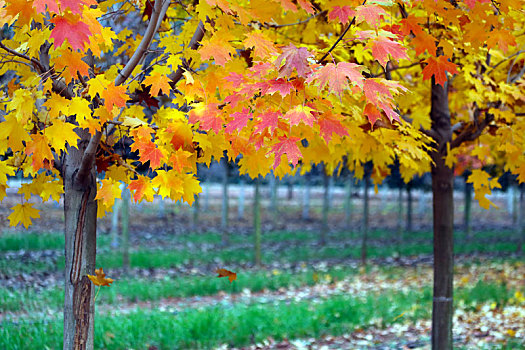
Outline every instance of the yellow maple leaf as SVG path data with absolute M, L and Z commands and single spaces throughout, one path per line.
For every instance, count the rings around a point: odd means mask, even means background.
M 171 87 L 169 84 L 170 80 L 167 74 L 160 72 L 154 72 L 145 78 L 143 83 L 147 86 L 151 86 L 150 94 L 153 96 L 158 96 L 161 90 L 165 94 L 169 94 Z
M 100 268 L 95 270 L 95 275 L 87 275 L 90 280 L 97 286 L 110 286 L 110 284 L 115 280 L 113 279 L 105 277 L 106 276 L 103 270 L 103 268 Z
M 31 218 L 40 218 L 39 210 L 33 207 L 34 203 L 24 203 L 22 204 L 18 204 L 12 208 L 13 212 L 8 217 L 10 222 L 10 226 L 16 226 L 20 223 L 22 223 L 26 229 L 32 224 Z
M 116 182 L 111 179 L 103 179 L 100 183 L 100 187 L 97 191 L 97 194 L 95 198 L 97 200 L 105 206 L 107 207 L 111 207 L 114 205 L 115 199 L 120 198 L 122 192 L 120 188 L 120 183 Z
M 58 120 L 55 120 L 51 126 L 47 127 L 44 131 L 46 135 L 50 140 L 50 146 L 56 150 L 65 150 L 67 153 L 66 142 L 71 147 L 77 147 L 77 142 L 79 138 L 78 134 L 73 130 L 77 127 L 75 125 Z

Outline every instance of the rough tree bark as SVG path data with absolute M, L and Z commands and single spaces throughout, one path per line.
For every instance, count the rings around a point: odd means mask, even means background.
M 517 253 L 522 254 L 524 253 L 523 248 L 525 244 L 525 234 L 523 218 L 525 207 L 525 188 L 523 184 L 519 184 L 519 203 L 518 207 L 517 230 L 517 238 L 518 236 Z
M 130 258 L 129 251 L 130 247 L 129 240 L 129 216 L 131 196 L 130 190 L 126 186 L 122 193 L 122 212 L 121 216 L 122 238 L 122 246 L 123 268 L 125 273 L 128 273 L 130 269 Z
M 344 206 L 345 214 L 345 226 L 347 230 L 351 230 L 352 214 L 352 184 L 353 178 L 351 174 L 350 175 L 349 173 L 348 178 L 346 185 L 345 202 L 345 208 Z
M 396 241 L 397 241 L 398 254 L 400 255 L 401 251 L 401 247 L 403 242 L 403 192 L 403 187 L 400 183 L 398 190 L 398 195 L 397 228 L 397 237 Z
M 323 185 L 324 189 L 323 194 L 322 220 L 321 233 L 319 239 L 319 244 L 323 246 L 326 245 L 328 230 L 328 217 L 330 201 L 329 194 L 329 180 L 330 176 L 327 174 L 325 165 L 323 167 Z
M 244 212 L 245 192 L 245 185 L 244 180 L 242 177 L 240 180 L 239 187 L 238 206 L 238 214 L 237 216 L 240 221 L 244 218 Z
M 303 191 L 302 212 L 302 219 L 305 220 L 309 220 L 310 218 L 309 214 L 310 202 L 310 183 L 309 179 L 306 175 L 304 176 L 303 177 Z
M 369 227 L 369 191 L 371 171 L 365 169 L 364 182 L 363 180 L 364 190 L 364 194 L 363 217 L 362 238 L 361 253 L 361 264 L 366 266 L 367 254 L 367 242 Z
M 121 201 L 120 199 L 116 199 L 113 207 L 113 211 L 112 218 L 110 234 L 111 240 L 111 246 L 114 250 L 115 249 L 119 246 L 118 231 L 119 233 L 119 215 L 120 211 Z
M 229 242 L 228 226 L 229 208 L 228 188 L 229 176 L 229 166 L 227 156 L 222 159 L 223 166 L 222 201 L 221 230 L 222 228 L 222 244 L 227 245 Z
M 469 183 L 467 183 L 468 175 L 465 175 L 464 192 L 464 232 L 465 242 L 469 242 L 471 238 L 471 217 L 472 197 L 472 185 Z
M 452 134 L 451 121 L 448 100 L 448 82 L 444 87 L 435 84 L 434 78 L 432 78 L 431 89 L 431 121 L 436 150 L 430 154 L 434 163 L 432 169 L 433 213 L 434 249 L 434 279 L 432 325 L 432 350 L 447 350 L 452 349 L 453 284 L 453 268 L 454 264 L 453 245 L 453 217 L 454 213 L 453 192 L 453 169 L 446 166 L 444 158 L 447 151 L 447 143 L 451 142 Z
M 89 160 L 90 165 L 83 162 L 84 156 L 91 136 L 86 132 L 78 131 L 81 139 L 78 143 L 78 148 L 69 147 L 65 160 L 63 170 L 64 193 L 65 235 L 65 293 L 64 316 L 64 349 L 93 349 L 94 339 L 94 289 L 86 274 L 94 275 L 96 254 L 96 232 L 97 204 L 95 198 L 97 190 L 94 157 Z
M 261 224 L 260 195 L 260 177 L 255 178 L 255 189 L 253 209 L 254 210 L 253 214 L 254 234 L 254 260 L 256 266 L 261 266 Z
M 410 183 L 408 183 L 406 187 L 407 195 L 407 205 L 406 222 L 406 226 L 405 230 L 408 232 L 412 232 L 413 228 L 413 204 L 412 187 Z

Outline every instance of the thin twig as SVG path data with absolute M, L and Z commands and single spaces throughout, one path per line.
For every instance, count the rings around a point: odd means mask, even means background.
M 343 38 L 349 30 L 354 24 L 356 20 L 356 16 L 354 16 L 351 21 L 343 32 L 332 46 L 323 56 L 319 61 L 318 59 L 318 63 L 322 63 L 326 57 L 328 57 L 338 44 Z M 367 0 L 364 0 L 362 4 L 363 5 L 365 4 Z

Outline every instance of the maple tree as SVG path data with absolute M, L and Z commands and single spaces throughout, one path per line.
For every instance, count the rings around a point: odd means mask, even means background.
M 0 199 L 5 196 L 7 177 L 19 172 L 32 180 L 20 189 L 21 203 L 12 208 L 10 223 L 28 225 L 40 215 L 29 201 L 32 195 L 57 200 L 64 194 L 66 249 L 66 294 L 64 348 L 93 348 L 93 293 L 87 275 L 95 269 L 96 217 L 104 215 L 121 195 L 120 183 L 126 183 L 135 201 L 152 200 L 154 195 L 192 203 L 201 189 L 196 175 L 197 163 L 208 165 L 226 153 L 230 160 L 240 157 L 240 173 L 256 178 L 272 171 L 277 177 L 323 162 L 329 174 L 346 158 L 346 166 L 361 179 L 366 162 L 373 162 L 372 178 L 377 184 L 389 173 L 389 165 L 397 159 L 404 180 L 433 169 L 436 259 L 434 348 L 451 348 L 452 283 L 451 277 L 452 195 L 452 169 L 458 155 L 467 152 L 466 145 L 478 142 L 470 153 L 485 162 L 504 158 L 507 170 L 524 177 L 523 134 L 523 93 L 522 24 L 523 0 L 418 1 L 414 2 L 329 0 L 321 2 L 280 0 L 270 4 L 259 0 L 209 0 L 196 2 L 142 1 L 0 0 L 0 24 L 10 31 L 0 42 L 1 61 L 0 74 L 15 72 L 0 98 L 3 114 L 0 131 Z M 491 205 L 486 196 L 499 183 L 480 168 L 469 177 L 481 206 Z

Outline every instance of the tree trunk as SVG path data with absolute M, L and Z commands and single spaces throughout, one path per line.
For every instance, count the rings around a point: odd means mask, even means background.
M 324 189 L 323 198 L 322 217 L 322 221 L 321 234 L 319 240 L 319 244 L 323 246 L 326 244 L 327 237 L 328 231 L 328 217 L 330 201 L 329 194 L 329 180 L 330 176 L 326 173 L 326 169 L 327 168 L 323 167 L 323 181 Z
M 229 169 L 229 166 L 227 157 L 224 157 L 222 161 L 223 161 L 223 168 L 222 205 L 221 225 L 222 233 L 222 242 L 225 246 L 229 241 L 228 226 L 229 206 L 228 193 Z
M 255 189 L 253 210 L 254 210 L 253 216 L 254 224 L 254 260 L 256 266 L 259 267 L 261 266 L 261 222 L 260 199 L 260 177 L 255 178 Z
M 345 208 L 345 226 L 347 230 L 351 230 L 352 201 L 352 183 L 353 179 L 351 175 L 349 175 L 346 186 Z
M 270 211 L 273 217 L 274 222 L 274 224 L 277 219 L 277 211 L 278 203 L 277 205 L 278 189 L 277 179 L 275 176 L 272 171 L 269 178 L 270 196 Z
M 288 201 L 291 201 L 293 198 L 293 181 L 294 177 L 290 176 L 289 176 L 287 184 L 287 197 Z
M 303 178 L 303 196 L 302 215 L 302 219 L 305 220 L 309 220 L 310 196 L 310 185 L 309 180 L 305 175 Z
M 199 211 L 200 201 L 199 196 L 195 196 L 194 202 L 192 208 L 192 228 L 195 232 L 197 230 L 199 219 Z
M 369 171 L 365 171 L 364 184 L 364 194 L 363 217 L 362 239 L 361 254 L 361 264 L 366 266 L 367 254 L 367 239 L 369 228 L 369 194 L 368 189 L 370 185 L 370 175 L 371 175 Z
M 472 185 L 466 182 L 468 177 L 465 175 L 464 200 L 464 232 L 465 242 L 468 243 L 471 238 L 471 218 L 472 196 Z
M 130 261 L 129 250 L 130 246 L 129 239 L 129 216 L 131 196 L 130 190 L 126 186 L 122 193 L 122 213 L 121 217 L 122 223 L 122 246 L 123 268 L 125 273 L 128 273 L 130 268 Z
M 205 182 L 204 183 L 204 212 L 208 212 L 208 211 L 210 207 L 210 185 L 207 181 Z
M 63 170 L 64 192 L 65 238 L 65 293 L 64 316 L 64 342 L 63 346 L 64 350 L 79 349 L 94 349 L 94 287 L 86 275 L 94 275 L 96 254 L 96 232 L 97 204 L 94 199 L 97 191 L 95 165 L 91 165 L 91 170 L 84 179 L 77 176 L 89 138 L 89 134 L 80 131 L 81 139 L 78 143 L 78 148 L 69 147 L 65 160 L 65 165 Z
M 412 216 L 413 210 L 413 205 L 412 186 L 408 184 L 407 185 L 406 189 L 407 193 L 407 204 L 406 225 L 406 231 L 408 232 L 412 232 L 413 226 L 412 224 L 413 220 L 412 221 L 413 214 Z
M 400 249 L 403 243 L 403 192 L 403 188 L 401 184 L 400 185 L 398 189 L 398 208 L 397 215 L 397 240 L 398 254 L 401 255 L 401 249 Z
M 518 241 L 517 250 L 518 254 L 524 254 L 523 248 L 525 244 L 525 233 L 523 221 L 523 216 L 525 208 L 525 192 L 524 185 L 520 183 L 519 188 L 519 201 L 517 223 L 517 233 Z
M 245 194 L 245 190 L 244 181 L 241 177 L 240 181 L 239 186 L 238 209 L 238 219 L 240 220 L 244 218 L 244 210 Z
M 117 198 L 114 203 L 112 217 L 110 234 L 111 240 L 111 248 L 116 249 L 119 245 L 118 232 L 119 234 L 119 215 L 121 203 L 121 200 Z
M 447 144 L 451 141 L 452 133 L 448 101 L 447 82 L 444 87 L 435 84 L 434 78 L 432 78 L 431 97 L 431 112 L 432 130 L 435 134 L 436 150 L 431 154 L 434 164 L 432 168 L 433 214 L 434 246 L 434 277 L 432 327 L 432 350 L 452 350 L 453 284 L 453 268 L 454 264 L 453 239 L 454 204 L 453 199 L 453 170 L 447 167 L 444 160 L 447 150 Z

